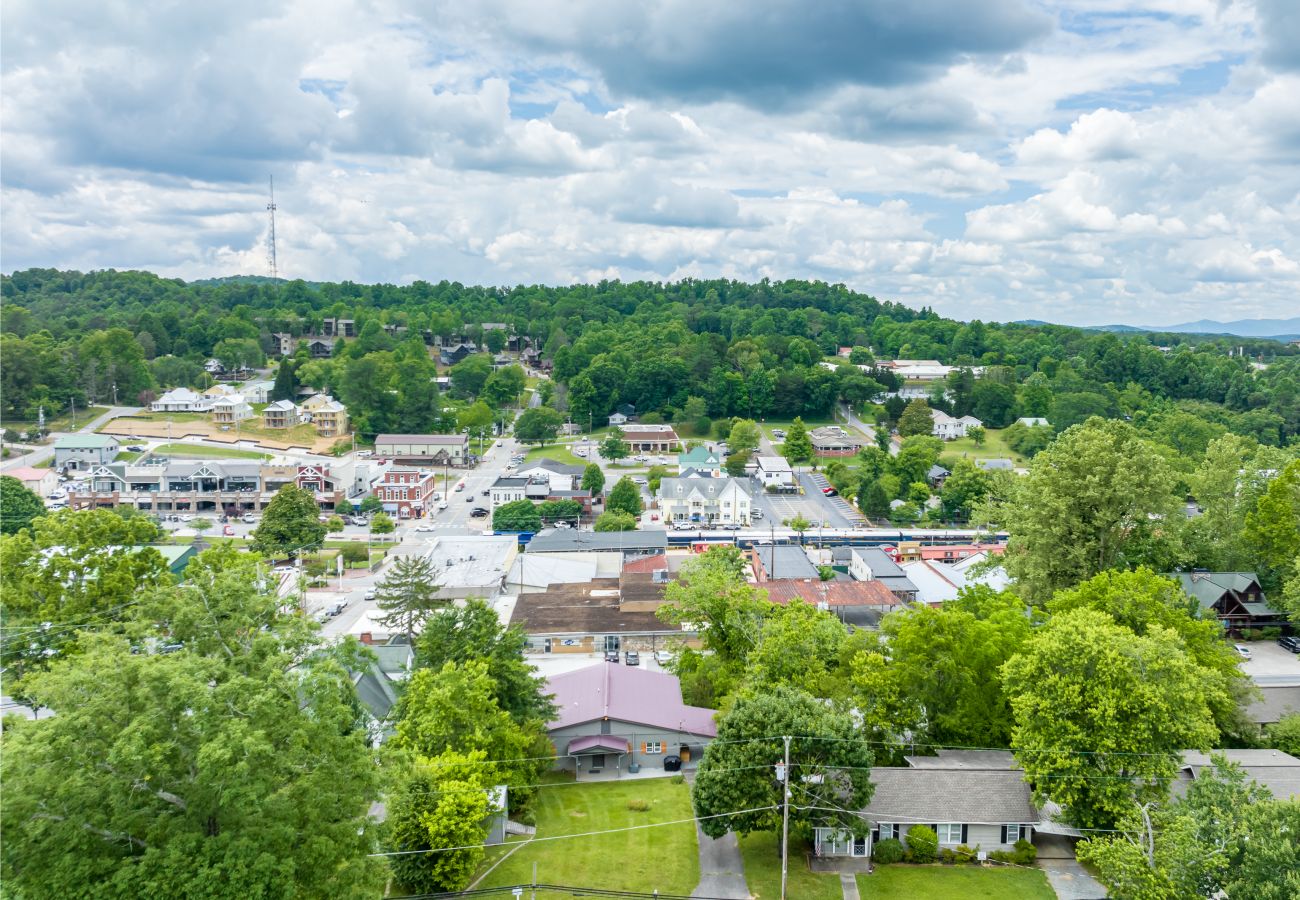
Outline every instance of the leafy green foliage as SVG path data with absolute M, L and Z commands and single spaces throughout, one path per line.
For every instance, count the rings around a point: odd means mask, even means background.
M 495 508 L 493 512 L 493 530 L 503 532 L 534 532 L 540 529 L 542 525 L 542 520 L 537 508 L 530 500 L 518 500 L 505 503 Z
M 746 457 L 760 446 L 761 433 L 759 427 L 752 419 L 738 419 L 732 425 L 727 440 L 729 450 L 734 454 L 745 453 Z
M 1188 657 L 1176 633 L 1157 626 L 1141 637 L 1114 622 L 1107 614 L 1090 609 L 1078 609 L 1053 617 L 1047 625 L 1027 641 L 1022 652 L 1003 665 L 1003 684 L 1016 720 L 1011 744 L 1039 798 L 1048 797 L 1063 805 L 1077 826 L 1092 828 L 1109 828 L 1130 810 L 1133 802 L 1164 797 L 1177 770 L 1181 749 L 1210 747 L 1218 737 L 1201 668 Z
M 915 436 L 931 435 L 933 431 L 933 420 L 930 407 L 925 400 L 917 399 L 908 403 L 898 421 L 898 427 L 899 435 L 904 438 Z
M 390 534 L 394 532 L 395 528 L 395 524 L 393 520 L 387 513 L 381 511 L 373 514 L 369 523 L 369 529 L 371 534 L 378 535 Z
M 17 479 L 10 476 L 0 476 L 0 534 L 10 535 L 29 527 L 34 519 L 45 514 L 46 509 L 41 498 L 27 488 Z
M 623 512 L 634 517 L 639 517 L 644 510 L 640 489 L 628 476 L 623 476 L 608 494 L 605 505 L 607 511 L 614 511 Z
M 405 889 L 426 892 L 458 891 L 466 888 L 485 857 L 484 841 L 489 825 L 489 792 L 493 787 L 494 767 L 481 764 L 486 756 L 480 751 L 464 755 L 449 751 L 431 758 L 418 757 L 400 768 L 390 795 L 385 844 L 399 854 L 390 858 L 393 875 Z
M 807 429 L 801 417 L 796 417 L 787 432 L 782 449 L 784 456 L 792 462 L 799 462 L 806 461 L 812 458 L 813 450 Z
M 624 435 L 621 429 L 613 428 L 601 442 L 598 446 L 598 452 L 601 457 L 613 463 L 628 456 L 630 452 L 626 443 L 623 439 Z
M 638 519 L 628 513 L 616 510 L 608 510 L 596 518 L 593 528 L 597 532 L 607 532 L 630 531 L 636 530 Z
M 578 501 L 566 499 L 541 502 L 537 508 L 539 517 L 544 525 L 554 524 L 558 522 L 565 522 L 572 526 L 576 526 L 582 513 L 582 506 Z
M 1063 434 L 1034 460 L 1028 476 L 1019 480 L 1003 515 L 1012 540 L 1005 558 L 1007 570 L 1034 600 L 1046 599 L 1053 591 L 1071 586 L 1105 569 L 1145 563 L 1165 570 L 1180 557 L 1181 504 L 1175 493 L 1175 478 L 1166 462 L 1124 422 L 1093 419 Z
M 774 777 L 773 762 L 782 758 L 783 742 L 777 735 L 794 735 L 790 752 L 792 764 L 790 821 L 794 827 L 839 823 L 845 830 L 861 833 L 864 823 L 852 813 L 837 814 L 826 809 L 862 809 L 873 791 L 868 777 L 873 755 L 858 738 L 851 716 L 830 707 L 810 695 L 786 686 L 777 686 L 772 689 L 739 696 L 731 709 L 719 718 L 717 740 L 706 748 L 691 795 L 702 832 L 716 839 L 731 830 L 741 834 L 781 827 L 781 786 Z M 822 774 L 820 782 L 803 779 L 803 775 Z M 755 810 L 735 815 L 718 815 L 740 810 Z M 799 807 L 823 807 L 816 811 Z
M 515 422 L 514 431 L 515 437 L 521 442 L 541 445 L 553 442 L 556 438 L 563 423 L 563 417 L 555 410 L 548 407 L 535 407 L 523 411 Z
M 1245 518 L 1245 538 L 1258 560 L 1261 579 L 1266 590 L 1278 588 L 1287 581 L 1300 575 L 1295 563 L 1300 556 L 1300 460 L 1294 460 L 1271 480 L 1256 506 Z
M 910 827 L 907 832 L 907 848 L 910 852 L 912 860 L 920 865 L 934 862 L 937 856 L 938 846 L 938 840 L 937 833 L 927 825 L 918 824 Z
M 584 468 L 581 484 L 581 489 L 589 491 L 593 497 L 599 497 L 603 491 L 605 483 L 605 478 L 603 473 L 598 464 L 590 463 Z
M 258 526 L 252 533 L 251 550 L 271 556 L 290 556 L 321 547 L 327 529 L 319 520 L 320 511 L 315 495 L 290 483 L 280 489 L 267 507 Z

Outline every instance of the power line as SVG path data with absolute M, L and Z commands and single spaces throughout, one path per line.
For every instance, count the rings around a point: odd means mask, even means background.
M 528 843 L 536 843 L 597 836 L 614 833 L 622 833 L 640 830 L 692 823 L 705 820 L 773 810 L 779 808 L 772 804 L 768 806 L 656 823 L 652 823 L 588 832 L 532 838 Z M 428 854 L 481 848 L 483 844 L 399 851 L 387 851 L 368 854 L 369 857 L 389 857 Z

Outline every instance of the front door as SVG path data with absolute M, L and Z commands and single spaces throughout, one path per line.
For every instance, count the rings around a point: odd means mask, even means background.
M 605 763 L 605 754 L 594 754 L 589 757 L 589 770 L 593 771 L 604 768 Z

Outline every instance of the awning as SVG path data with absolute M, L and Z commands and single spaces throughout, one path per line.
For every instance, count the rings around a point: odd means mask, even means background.
M 398 509 L 398 503 L 384 503 L 382 506 L 383 511 L 388 512 L 396 512 Z
M 569 756 L 591 753 L 630 753 L 630 742 L 627 737 L 616 735 L 592 735 L 574 739 L 569 742 L 567 752 Z

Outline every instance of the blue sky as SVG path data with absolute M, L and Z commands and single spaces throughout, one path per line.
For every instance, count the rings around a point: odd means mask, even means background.
M 280 273 L 315 280 L 567 283 L 607 279 L 815 277 L 964 319 L 1150 324 L 1295 315 L 1300 278 L 1300 4 L 1289 0 L 908 0 L 722 2 L 718 0 L 478 0 L 474 4 L 412 0 L 234 0 L 221 4 L 40 2 L 16 0 L 3 6 L 0 262 L 6 272 L 30 266 L 144 268 L 183 278 L 266 272 L 266 178 L 276 177 Z

